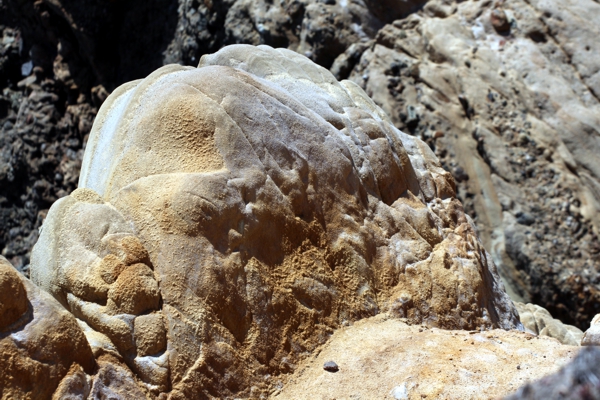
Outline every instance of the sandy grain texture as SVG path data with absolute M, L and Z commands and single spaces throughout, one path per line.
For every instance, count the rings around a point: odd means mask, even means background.
M 526 383 L 554 372 L 574 358 L 578 351 L 578 347 L 562 345 L 554 339 L 541 337 L 518 331 L 491 330 L 483 332 L 430 329 L 419 326 L 409 326 L 400 320 L 388 319 L 382 315 L 360 321 L 351 326 L 338 330 L 320 352 L 303 363 L 274 398 L 282 399 L 490 399 L 507 395 Z M 322 365 L 331 360 L 338 364 L 340 371 L 333 373 L 325 371 Z

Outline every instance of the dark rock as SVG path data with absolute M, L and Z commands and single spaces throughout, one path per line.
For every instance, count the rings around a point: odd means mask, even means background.
M 530 214 L 526 212 L 518 212 L 516 216 L 517 217 L 517 221 L 519 224 L 529 226 L 535 223 L 535 218 Z
M 324 363 L 323 368 L 325 370 L 329 372 L 338 372 L 339 370 L 339 366 L 333 361 L 328 361 Z
M 511 30 L 511 25 L 506 14 L 504 10 L 500 9 L 493 9 L 490 14 L 490 18 L 492 25 L 497 32 L 501 33 L 505 33 Z

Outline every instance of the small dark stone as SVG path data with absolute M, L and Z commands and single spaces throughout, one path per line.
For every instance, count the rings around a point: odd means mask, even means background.
M 535 219 L 531 214 L 524 212 L 523 213 L 519 212 L 518 212 L 516 216 L 517 216 L 517 223 L 521 224 L 522 225 L 529 226 L 535 223 Z
M 338 372 L 339 370 L 339 368 L 337 364 L 333 361 L 329 361 L 325 363 L 324 364 L 323 369 L 329 372 Z
M 506 14 L 504 10 L 498 9 L 494 9 L 491 13 L 491 22 L 493 26 L 498 33 L 506 33 L 510 31 L 511 27 L 511 23 L 510 23 Z
M 459 166 L 455 168 L 453 174 L 454 177 L 457 182 L 461 182 L 469 180 L 469 176 L 466 172 L 462 167 Z

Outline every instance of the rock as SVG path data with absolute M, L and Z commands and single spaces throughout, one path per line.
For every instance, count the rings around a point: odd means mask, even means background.
M 585 332 L 581 341 L 581 346 L 600 346 L 600 314 L 597 314 L 592 321 L 589 329 Z
M 1 307 L 0 334 L 0 386 L 3 398 L 50 398 L 60 385 L 65 386 L 67 381 L 78 380 L 76 375 L 86 373 L 91 374 L 95 367 L 95 361 L 90 348 L 74 317 L 47 293 L 41 290 L 20 274 L 4 258 L 0 257 Z M 68 386 L 82 386 L 74 383 Z
M 146 400 L 148 397 L 137 384 L 135 379 L 129 370 L 118 363 L 114 362 L 101 362 L 99 371 L 90 389 L 89 397 L 94 399 L 101 398 L 129 399 L 136 400 Z
M 143 77 L 166 62 L 196 65 L 201 56 L 230 43 L 266 44 L 295 50 L 332 69 L 337 78 L 345 78 L 352 73 L 401 129 L 413 130 L 435 150 L 448 171 L 457 172 L 458 195 L 481 231 L 483 242 L 494 258 L 514 299 L 542 304 L 557 317 L 582 328 L 600 310 L 597 287 L 598 275 L 598 175 L 595 109 L 600 91 L 596 43 L 598 6 L 594 1 L 458 2 L 444 0 L 388 2 L 374 1 L 359 2 L 303 0 L 283 3 L 240 0 L 227 2 L 165 1 L 95 2 L 91 4 L 54 0 L 35 3 L 10 0 L 1 7 L 0 104 L 0 250 L 21 271 L 27 275 L 31 250 L 50 203 L 76 189 L 83 147 L 97 109 L 110 91 L 125 81 Z M 390 63 L 377 64 L 386 57 L 375 44 L 397 55 Z M 520 212 L 533 218 L 523 220 L 514 225 L 513 216 Z M 33 65 L 30 76 L 21 76 L 22 65 Z M 453 77 L 447 81 L 439 77 L 438 68 Z
M 490 20 L 492 25 L 497 32 L 502 34 L 510 31 L 511 25 L 505 12 L 503 9 L 496 8 L 491 11 L 490 16 Z
M 544 377 L 534 382 L 526 384 L 515 393 L 504 398 L 507 400 L 531 400 L 554 399 L 561 398 L 575 400 L 596 399 L 600 398 L 600 349 L 596 347 L 584 347 L 577 355 L 575 359 L 555 373 L 551 375 Z
M 259 397 L 279 385 L 271 377 L 286 374 L 342 324 L 387 311 L 410 322 L 450 329 L 516 328 L 520 326 L 515 308 L 507 296 L 492 263 L 454 194 L 454 181 L 423 142 L 394 128 L 387 116 L 353 82 L 338 81 L 326 70 L 290 50 L 234 45 L 202 58 L 198 69 L 173 65 L 161 68 L 142 81 L 134 81 L 115 90 L 102 105 L 88 142 L 78 189 L 52 206 L 32 255 L 31 277 L 87 325 L 86 336 L 94 342 L 95 354 L 116 354 L 152 394 L 170 391 L 172 398 L 247 396 Z
M 584 333 L 576 327 L 564 324 L 560 321 L 553 318 L 547 310 L 539 306 L 532 304 L 526 304 L 515 301 L 515 305 L 520 315 L 520 320 L 526 329 L 537 335 L 552 337 L 567 345 L 576 346 L 580 345 Z
M 556 340 L 516 331 L 493 330 L 484 332 L 474 331 L 427 329 L 417 326 L 409 326 L 398 320 L 381 315 L 356 322 L 353 326 L 337 330 L 321 351 L 304 361 L 279 392 L 274 394 L 273 399 L 290 399 L 305 398 L 307 393 L 312 398 L 394 398 L 401 399 L 434 398 L 463 399 L 487 399 L 501 397 L 513 392 L 526 381 L 538 379 L 557 370 L 576 356 L 578 348 L 559 344 Z M 332 358 L 345 367 L 333 375 L 323 370 L 323 362 Z
M 28 311 L 28 304 L 27 295 L 19 274 L 15 269 L 4 257 L 0 256 L 0 331 L 4 331 L 10 328 L 10 326 L 22 317 Z
M 354 44 L 361 46 L 373 38 L 384 24 L 418 10 L 426 0 L 356 2 L 352 1 L 304 0 L 283 2 L 238 0 L 233 1 L 135 0 L 123 4 L 94 1 L 88 4 L 61 0 L 42 1 L 37 3 L 8 0 L 0 4 L 0 192 L 0 252 L 27 276 L 31 249 L 38 237 L 38 230 L 50 205 L 76 188 L 85 143 L 98 108 L 113 89 L 127 81 L 142 78 L 164 64 L 175 63 L 196 66 L 201 56 L 233 43 L 263 44 L 295 50 L 328 67 L 338 55 Z
M 596 50 L 600 11 L 600 5 L 593 0 L 571 1 L 452 2 L 455 10 L 443 12 L 448 2 L 431 0 L 423 10 L 385 26 L 379 31 L 374 44 L 363 51 L 349 75 L 390 117 L 394 125 L 426 141 L 448 171 L 457 172 L 457 195 L 479 229 L 483 243 L 497 265 L 513 300 L 538 304 L 562 321 L 582 329 L 600 310 L 600 260 L 599 256 L 600 204 L 597 192 L 600 185 L 599 97 L 600 67 Z
M 324 363 L 323 368 L 325 370 L 329 372 L 338 372 L 339 370 L 339 366 L 333 361 L 328 361 Z

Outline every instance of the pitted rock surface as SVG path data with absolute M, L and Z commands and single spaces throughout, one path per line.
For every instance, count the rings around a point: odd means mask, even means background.
M 599 48 L 600 4 L 594 0 L 462 1 L 430 0 L 421 12 L 386 25 L 369 45 L 350 49 L 333 64 L 339 78 L 348 78 L 361 86 L 390 117 L 396 126 L 426 141 L 457 181 L 457 193 L 467 212 L 474 220 L 486 249 L 490 252 L 513 299 L 540 305 L 561 321 L 583 329 L 600 310 L 600 165 L 598 157 L 600 153 L 600 67 Z
M 234 45 L 202 59 L 198 68 L 169 65 L 145 78 L 119 87 L 101 107 L 86 149 L 78 189 L 52 206 L 32 256 L 31 277 L 80 319 L 95 352 L 120 358 L 137 376 L 148 393 L 170 392 L 173 398 L 245 396 L 254 397 L 269 393 L 302 359 L 344 323 L 385 312 L 413 323 L 456 329 L 514 328 L 519 325 L 516 311 L 460 202 L 455 197 L 454 182 L 425 143 L 396 129 L 388 117 L 351 81 L 338 82 L 329 72 L 290 50 Z

